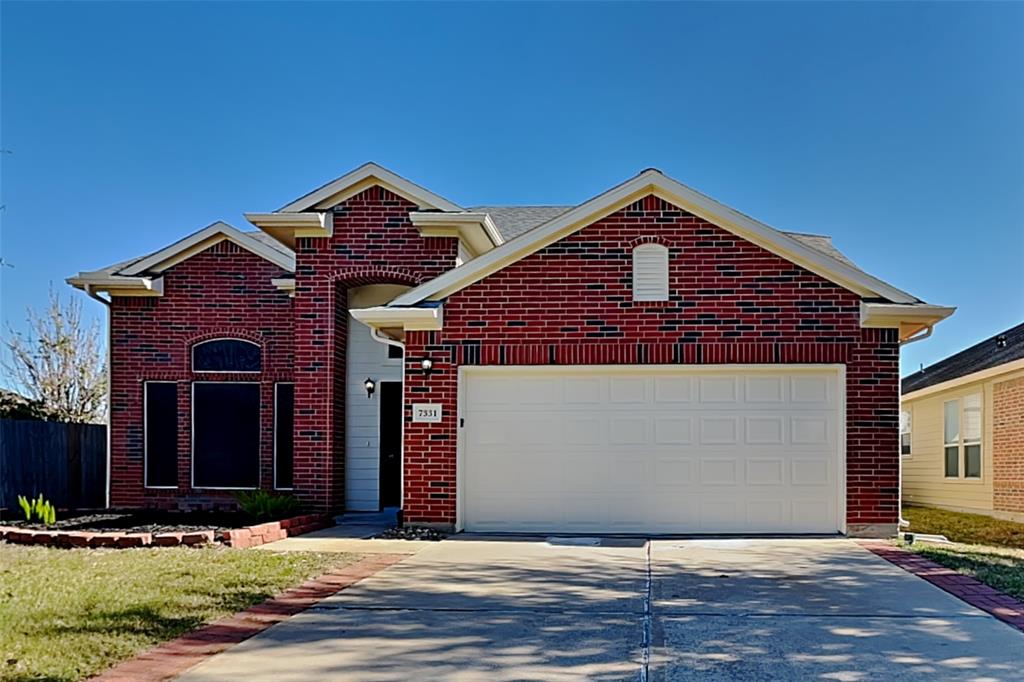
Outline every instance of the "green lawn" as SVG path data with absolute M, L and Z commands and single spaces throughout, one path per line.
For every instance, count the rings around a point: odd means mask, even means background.
M 950 545 L 915 542 L 909 549 L 929 559 L 963 574 L 972 576 L 984 583 L 1018 598 L 1024 600 L 1024 524 L 996 519 L 986 516 L 919 507 L 904 507 L 902 516 L 911 522 L 910 531 L 916 533 L 942 534 L 956 544 Z
M 983 515 L 954 512 L 922 507 L 903 507 L 903 517 L 910 522 L 910 531 L 916 533 L 941 534 L 953 542 L 1024 549 L 1024 524 L 997 519 Z
M 173 638 L 217 618 L 242 610 L 329 568 L 354 561 L 359 557 L 345 554 L 281 553 L 227 549 L 219 546 L 204 548 L 154 548 L 123 550 L 58 549 L 0 543 L 0 681 L 83 679 L 158 643 Z

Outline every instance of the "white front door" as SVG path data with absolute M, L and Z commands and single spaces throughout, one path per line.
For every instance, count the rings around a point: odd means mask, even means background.
M 607 533 L 833 533 L 843 529 L 842 386 L 840 371 L 834 367 L 768 366 L 761 368 L 600 367 L 464 368 L 460 381 L 461 417 L 459 469 L 461 523 L 469 531 Z

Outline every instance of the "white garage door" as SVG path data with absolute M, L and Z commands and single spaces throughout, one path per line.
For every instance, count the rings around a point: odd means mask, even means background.
M 655 368 L 571 368 L 466 368 L 461 379 L 462 415 L 465 419 L 460 448 L 461 519 L 465 528 L 472 531 L 603 533 L 831 533 L 841 529 L 842 470 L 840 456 L 841 387 L 837 370 L 769 367 L 765 370 Z

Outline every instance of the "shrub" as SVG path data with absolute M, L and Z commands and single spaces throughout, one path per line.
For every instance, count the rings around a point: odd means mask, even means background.
M 35 521 L 50 527 L 56 523 L 56 508 L 40 494 L 36 499 L 30 500 L 22 495 L 18 495 L 18 503 L 24 514 L 27 522 Z
M 235 498 L 243 512 L 254 519 L 261 522 L 280 519 L 295 515 L 300 507 L 299 501 L 291 495 L 274 494 L 264 490 L 238 493 Z

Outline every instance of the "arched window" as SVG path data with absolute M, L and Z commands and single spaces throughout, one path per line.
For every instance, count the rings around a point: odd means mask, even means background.
M 668 274 L 668 266 L 669 250 L 661 244 L 648 243 L 636 246 L 633 250 L 633 301 L 664 301 L 669 299 Z
M 192 364 L 194 372 L 261 372 L 261 349 L 259 345 L 253 342 L 241 339 L 226 338 L 209 340 L 194 344 L 192 352 Z

